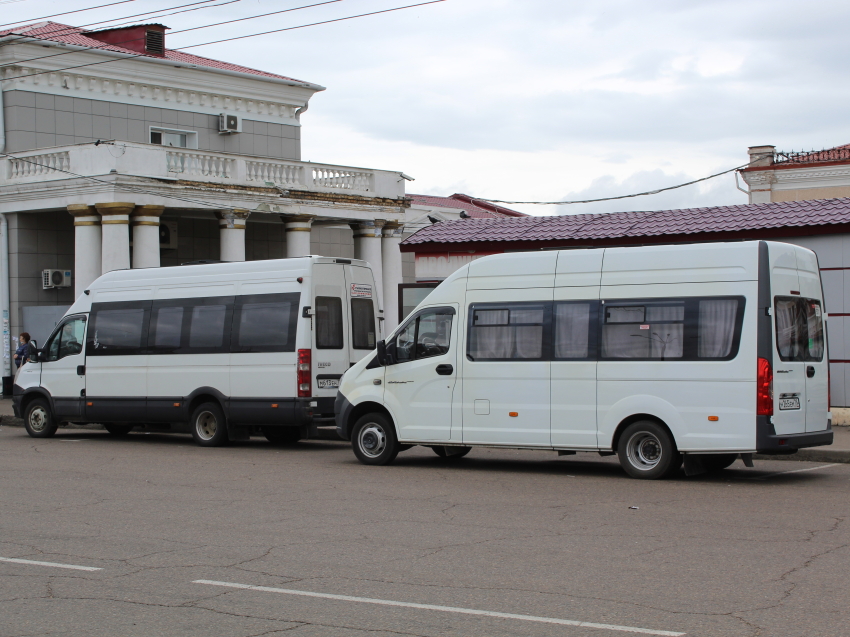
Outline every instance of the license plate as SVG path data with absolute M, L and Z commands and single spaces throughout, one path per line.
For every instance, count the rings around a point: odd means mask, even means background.
M 791 398 L 779 398 L 779 410 L 800 410 L 800 401 L 799 397 L 793 397 Z
M 320 389 L 335 388 L 339 388 L 339 379 L 317 379 L 317 387 Z

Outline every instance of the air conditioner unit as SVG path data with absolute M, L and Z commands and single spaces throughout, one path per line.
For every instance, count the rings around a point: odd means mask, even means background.
M 72 272 L 69 270 L 64 270 L 46 269 L 42 271 L 43 289 L 50 289 L 68 287 L 72 286 Z
M 226 114 L 220 114 L 219 129 L 220 134 L 229 134 L 242 132 L 242 119 L 238 115 Z

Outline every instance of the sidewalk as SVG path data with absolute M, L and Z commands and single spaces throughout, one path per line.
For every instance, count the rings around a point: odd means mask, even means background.
M 788 456 L 756 456 L 756 458 L 779 460 L 791 460 L 804 461 L 850 463 L 850 426 L 837 426 L 833 427 L 834 435 L 834 441 L 831 446 L 800 450 L 795 454 Z M 11 398 L 0 398 L 0 414 L 3 426 L 23 426 L 21 419 L 14 418 Z

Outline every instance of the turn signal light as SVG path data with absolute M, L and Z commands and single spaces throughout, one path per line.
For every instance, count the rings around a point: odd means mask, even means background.
M 773 416 L 773 375 L 771 366 L 768 360 L 762 358 L 758 358 L 757 377 L 757 415 L 764 416 Z
M 311 397 L 311 349 L 299 349 L 298 354 L 297 373 L 298 397 Z
M 512 417 L 518 417 L 518 412 L 509 412 L 509 416 Z
M 719 417 L 717 416 L 708 416 L 708 421 L 715 422 L 719 421 Z

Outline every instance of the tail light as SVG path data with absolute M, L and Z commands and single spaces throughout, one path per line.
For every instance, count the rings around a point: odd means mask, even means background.
M 768 360 L 762 358 L 758 358 L 757 387 L 757 415 L 764 416 L 769 416 L 773 415 L 773 375 L 771 366 Z
M 311 349 L 298 349 L 297 377 L 297 393 L 298 397 L 311 397 Z

